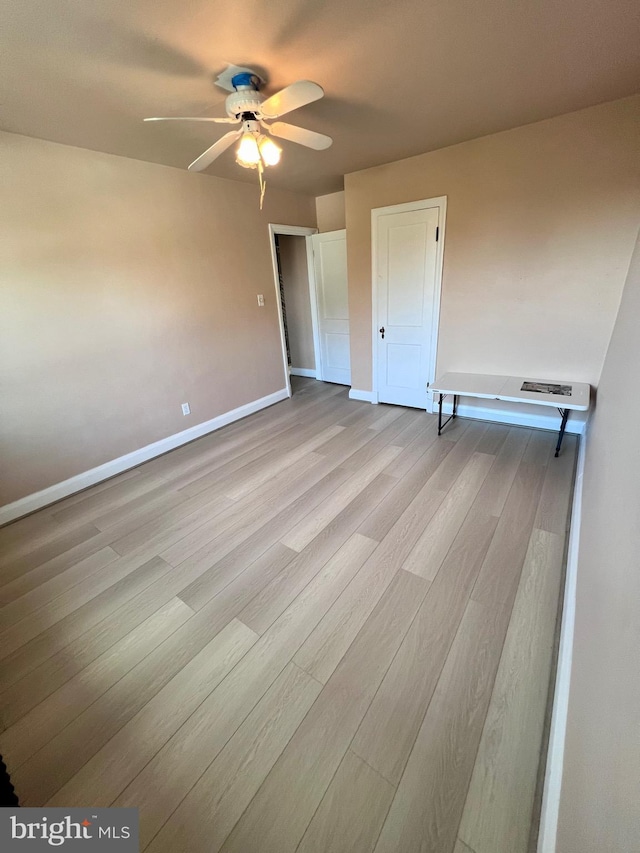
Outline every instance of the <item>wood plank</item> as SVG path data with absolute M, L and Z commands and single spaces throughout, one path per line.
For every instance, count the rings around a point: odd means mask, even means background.
M 488 428 L 486 424 L 477 422 L 470 422 L 458 437 L 453 448 L 446 456 L 441 464 L 432 475 L 432 484 L 434 488 L 449 490 L 468 462 L 476 449 L 478 442 L 482 439 Z
M 139 521 L 140 526 L 145 523 L 183 503 L 187 500 L 187 496 L 173 489 L 168 481 L 164 480 L 153 492 L 143 494 L 120 506 L 108 509 L 93 518 L 92 522 L 99 530 L 104 531 L 135 518 Z
M 127 576 L 46 630 L 5 658 L 0 667 L 0 691 L 5 690 L 10 686 L 79 637 L 90 628 L 100 622 L 127 602 L 150 587 L 164 575 L 170 571 L 170 567 L 159 558 L 152 558 Z M 8 702 L 3 698 L 3 713 L 7 711 Z
M 385 817 L 395 793 L 395 788 L 352 752 L 348 750 L 321 802 L 298 848 L 296 853 L 370 853 L 374 848 Z
M 422 476 L 428 480 L 423 486 L 419 496 L 426 489 L 437 495 L 444 496 L 464 467 L 474 450 L 486 427 L 480 424 L 468 423 L 462 427 L 458 440 L 454 443 L 439 439 L 417 467 L 423 474 L 416 474 L 418 481 Z M 403 509 L 403 505 L 412 494 L 417 481 L 410 478 L 411 487 L 404 495 L 400 494 L 399 499 L 394 507 L 390 496 L 386 508 L 390 517 L 386 520 L 380 511 L 374 514 L 363 526 L 360 532 L 373 538 L 382 538 L 391 527 L 390 521 L 395 524 L 398 511 Z M 413 510 L 413 523 L 409 514 L 404 519 L 410 524 L 415 524 L 415 510 L 420 508 L 420 501 Z
M 132 573 L 146 562 L 144 557 L 133 556 L 128 558 L 120 558 L 109 563 L 104 572 L 95 573 L 83 579 L 47 604 L 39 607 L 19 621 L 0 632 L 0 658 L 5 658 L 47 630 Z
M 477 580 L 472 597 L 476 601 L 491 605 L 506 604 L 511 605 L 515 596 L 534 521 L 546 466 L 523 460 L 518 468 L 503 511 L 497 526 L 495 534 Z
M 302 552 L 265 588 L 256 594 L 239 614 L 239 618 L 258 633 L 263 634 L 286 609 L 297 596 L 307 585 L 325 566 L 330 558 L 336 555 L 336 559 L 343 559 L 349 561 L 353 577 L 376 547 L 374 541 L 356 534 L 349 540 L 350 533 L 357 525 L 357 521 L 334 526 L 332 530 L 325 530 Z M 349 547 L 340 549 L 346 540 L 357 546 L 357 559 Z
M 444 499 L 446 492 L 433 486 L 433 476 L 427 482 L 399 518 L 378 548 L 340 598 L 328 612 L 320 624 L 294 658 L 296 663 L 320 681 L 327 681 L 354 638 L 378 602 L 424 528 Z
M 440 465 L 447 454 L 456 445 L 445 440 L 437 442 L 425 452 L 420 460 L 416 463 L 411 472 L 401 479 L 391 492 L 367 518 L 359 529 L 360 533 L 381 542 L 390 530 Z M 388 468 L 384 471 L 391 476 Z
M 336 465 L 341 464 L 370 442 L 377 439 L 380 445 L 379 435 L 376 431 L 372 429 L 367 424 L 360 428 L 347 428 L 341 433 L 317 449 L 317 452 L 334 460 Z
M 148 494 L 166 482 L 155 475 L 140 473 L 139 476 L 114 484 L 111 488 L 98 492 L 87 490 L 83 499 L 63 508 L 55 508 L 51 515 L 55 520 L 63 524 L 71 521 L 75 523 L 88 522 L 108 509 L 125 504 L 141 495 Z
M 390 446 L 380 451 L 375 457 L 354 474 L 325 501 L 294 526 L 281 540 L 286 545 L 294 550 L 301 551 L 364 490 L 399 453 L 399 448 Z
M 289 661 L 294 653 L 351 578 L 351 568 L 337 554 L 323 572 L 310 583 L 287 610 L 260 639 L 221 684 L 203 703 L 113 804 L 119 806 L 136 805 L 143 815 L 143 842 L 149 840 L 157 833 L 180 800 L 187 794 L 249 714 Z M 353 541 L 344 546 L 357 552 L 359 548 L 368 549 L 369 545 L 362 537 L 355 536 Z M 202 743 L 207 743 L 207 750 L 202 749 Z
M 403 478 L 410 474 L 414 467 L 428 450 L 435 444 L 440 443 L 437 433 L 437 421 L 429 419 L 426 423 L 418 422 L 414 431 L 418 433 L 404 446 L 402 451 L 385 472 L 399 479 Z
M 305 441 L 301 441 L 285 454 L 279 454 L 268 461 L 261 459 L 261 465 L 258 471 L 253 471 L 248 474 L 241 472 L 233 478 L 233 482 L 225 490 L 225 494 L 235 500 L 243 498 L 259 486 L 270 480 L 285 468 L 293 469 L 303 457 L 314 451 L 327 440 L 342 432 L 345 428 L 333 423 Z
M 413 417 L 393 440 L 392 443 L 405 449 L 414 443 L 419 438 L 424 436 L 426 432 L 432 432 L 432 427 L 436 427 L 436 419 L 429 415 L 423 410 L 410 409 L 409 411 Z
M 0 735 L 0 750 L 12 767 L 18 767 L 48 742 L 162 642 L 171 633 L 193 615 L 193 611 L 177 598 L 173 598 L 168 603 L 67 682 Z
M 57 793 L 48 801 L 50 806 L 76 804 L 89 801 L 96 806 L 108 806 L 191 714 L 224 678 L 255 642 L 258 636 L 237 620 L 233 620 L 206 645 L 159 690 L 61 789 L 53 788 Z M 42 794 L 39 790 L 35 800 L 42 801 Z
M 534 431 L 518 427 L 509 428 L 508 434 L 499 451 L 485 490 L 485 498 L 488 510 L 492 515 L 500 516 L 502 512 L 522 458 L 533 432 Z
M 141 472 L 140 467 L 136 467 L 120 473 L 106 480 L 92 486 L 85 488 L 51 504 L 45 508 L 45 512 L 49 517 L 53 518 L 55 513 L 59 511 L 82 502 L 88 497 L 107 491 L 115 487 L 119 488 L 124 483 L 140 476 Z
M 50 583 L 67 570 L 63 564 L 52 566 L 51 561 L 16 578 L 11 582 L 0 588 L 0 606 L 4 607 L 12 602 L 37 590 L 45 588 L 51 589 Z M 105 547 L 85 557 L 77 560 L 67 555 L 67 564 L 69 568 L 75 567 L 77 572 L 81 574 L 85 572 L 89 575 L 98 570 L 105 567 L 119 557 L 113 549 Z
M 492 608 L 470 601 L 451 649 L 376 846 L 375 853 L 389 853 L 401 850 L 419 850 L 423 853 L 451 853 L 456 843 L 457 832 L 500 656 L 509 616 L 508 608 Z
M 442 564 L 494 461 L 495 457 L 474 451 L 469 461 L 447 494 L 439 508 L 429 522 L 404 563 L 403 568 L 429 580 L 434 580 Z
M 0 529 L 0 548 L 1 554 L 0 559 L 7 561 L 15 559 L 51 538 L 59 535 L 62 531 L 61 527 L 54 522 L 49 513 L 47 508 L 5 524 Z
M 430 588 L 352 743 L 352 749 L 384 777 L 396 786 L 399 782 L 467 605 L 472 588 L 496 527 L 497 519 L 485 512 L 479 503 L 465 520 L 439 573 Z
M 17 770 L 15 785 L 19 787 L 21 800 L 26 804 L 43 805 L 64 785 L 133 717 L 210 643 L 215 640 L 229 622 L 225 619 L 221 624 L 204 611 L 193 616 L 169 636 L 131 670 Z
M 0 581 L 4 586 L 20 576 L 65 553 L 77 545 L 82 544 L 98 535 L 100 531 L 93 525 L 88 524 L 74 527 L 35 549 L 27 552 L 18 557 L 14 557 L 10 554 L 0 559 Z
M 295 851 L 326 791 L 373 696 L 404 636 L 426 591 L 426 582 L 412 574 L 399 571 L 392 584 L 336 671 L 325 687 L 221 849 L 227 853 L 259 849 L 263 853 L 287 853 Z
M 358 471 L 383 449 L 391 445 L 399 448 L 404 447 L 403 432 L 415 422 L 415 413 L 404 410 L 402 414 L 380 431 L 370 430 L 375 433 L 375 437 L 341 463 L 345 467 L 352 471 Z
M 370 405 L 363 407 L 357 406 L 346 416 L 340 419 L 339 423 L 347 428 L 366 429 L 383 417 L 385 413 L 383 407 Z
M 380 450 L 387 446 L 391 445 L 403 448 L 406 441 L 408 441 L 409 434 L 415 427 L 415 421 L 397 418 L 382 430 L 373 429 L 371 425 L 367 427 L 354 430 L 348 429 L 320 449 L 337 464 L 354 471 L 370 460 Z
M 257 440 L 243 441 L 235 451 L 209 453 L 202 459 L 196 458 L 170 474 L 172 486 L 188 497 L 192 497 L 216 487 L 231 482 L 233 473 L 244 468 L 250 471 L 250 466 L 265 456 L 277 455 L 281 446 L 291 446 L 291 437 L 305 426 L 300 424 L 289 420 L 282 429 L 264 430 L 259 436 Z
M 546 430 L 534 429 L 522 456 L 522 461 L 537 465 L 546 466 L 552 457 L 556 442 L 553 439 L 553 434 Z
M 497 850 L 507 850 L 511 853 L 527 853 L 545 715 L 563 563 L 564 536 L 539 530 L 533 530 L 487 716 L 459 831 L 460 838 L 478 853 L 493 853 Z
M 179 850 L 188 836 L 190 853 L 217 853 L 320 692 L 321 685 L 293 664 L 289 663 L 214 761 L 181 803 L 147 849 L 151 853 Z
M 70 529 L 75 525 L 63 525 L 53 519 L 52 513 L 55 509 L 63 507 L 69 501 L 78 500 L 85 496 L 86 489 L 67 498 L 52 504 L 40 510 L 11 522 L 0 529 L 0 549 L 2 553 L 0 560 L 1 565 L 40 547 Z M 133 469 L 101 483 L 91 486 L 91 490 L 99 491 L 109 488 L 121 480 L 130 478 L 139 474 L 138 469 Z
M 477 452 L 493 455 L 497 455 L 502 447 L 509 433 L 509 427 L 505 425 L 495 423 L 491 423 L 476 448 Z
M 214 554 L 220 559 L 267 522 L 295 502 L 330 473 L 334 466 L 327 460 L 315 453 L 309 453 L 299 461 L 294 474 L 286 469 L 243 499 L 233 503 L 226 509 L 190 532 L 165 550 L 160 551 L 161 556 L 172 565 L 180 565 L 193 556 L 196 561 L 212 562 L 210 555 Z
M 345 402 L 337 400 L 324 405 L 317 416 L 308 424 L 293 423 L 275 436 L 270 436 L 256 447 L 218 465 L 203 475 L 195 478 L 190 474 L 174 480 L 173 485 L 191 496 L 214 486 L 221 486 L 233 482 L 233 477 L 239 470 L 245 475 L 259 470 L 266 460 L 270 460 L 277 455 L 282 455 L 295 448 L 302 442 L 312 437 L 325 427 L 335 422 L 336 414 L 346 412 Z
M 349 476 L 348 472 L 337 470 L 330 460 L 321 458 L 310 467 L 289 478 L 288 487 L 280 481 L 273 494 L 266 495 L 265 500 L 257 501 L 255 507 L 251 499 L 243 499 L 221 516 L 223 524 L 212 533 L 205 527 L 204 532 L 210 534 L 204 539 L 199 530 L 183 540 L 174 547 L 162 552 L 164 558 L 173 565 L 181 565 L 187 561 L 209 568 L 244 542 L 255 538 L 259 530 L 263 532 L 258 538 L 268 546 L 277 540 L 280 534 L 268 540 L 264 538 L 267 531 L 280 525 L 282 533 L 296 521 L 290 520 L 302 518 L 313 507 L 329 496 Z
M 181 593 L 183 600 L 195 609 L 199 609 L 217 593 L 230 575 L 237 574 L 249 563 L 253 561 L 278 540 L 290 527 L 333 492 L 348 476 L 348 472 L 343 470 L 334 470 L 325 476 L 292 504 L 284 508 L 224 555 L 213 552 L 209 546 L 205 548 L 178 564 L 180 568 L 193 567 L 198 573 L 197 579 L 191 582 Z
M 50 608 L 54 600 L 58 597 L 69 592 L 72 588 L 84 582 L 99 572 L 109 574 L 109 565 L 121 559 L 115 551 L 107 547 L 88 558 L 72 565 L 66 570 L 57 574 L 52 578 L 41 583 L 9 602 L 3 605 L 0 611 L 0 629 L 4 630 L 26 618 L 35 611 L 42 607 Z M 15 590 L 17 585 L 15 580 L 9 587 Z
M 53 655 L 50 646 L 55 648 L 57 637 L 50 637 L 42 653 L 52 655 L 21 679 L 11 691 L 2 694 L 2 713 L 7 725 L 17 720 L 38 703 L 127 635 L 151 615 L 167 604 L 192 577 L 191 571 L 172 570 L 159 559 L 158 564 L 164 567 L 164 572 L 150 588 L 143 588 L 116 610 L 113 601 L 105 601 L 98 610 L 107 611 L 107 615 L 71 642 L 64 644 L 64 634 L 59 645 L 65 645 Z M 260 588 L 266 585 L 296 554 L 278 543 L 242 572 L 222 591 L 215 605 L 215 618 L 220 626 L 231 620 Z M 97 615 L 90 612 L 91 621 Z
M 177 500 L 164 507 L 156 505 L 152 500 L 147 507 L 140 507 L 135 511 L 131 511 L 109 524 L 99 538 L 103 538 L 108 544 L 114 544 L 123 540 L 137 538 L 137 542 L 132 542 L 126 553 L 140 552 L 142 548 L 161 550 L 164 542 L 169 543 L 183 536 L 182 529 L 185 525 L 188 531 L 205 522 L 214 515 L 221 514 L 220 506 L 224 509 L 232 505 L 231 501 L 220 495 L 213 489 L 191 498 L 174 491 L 167 483 L 165 490 L 171 489 L 171 494 L 177 496 Z M 125 510 L 128 505 L 118 508 L 117 513 Z M 97 526 L 101 519 L 95 519 Z M 182 525 L 175 524 L 182 519 Z M 118 550 L 126 550 L 124 546 Z
M 205 494 L 191 503 L 184 502 L 168 513 L 164 513 L 141 526 L 136 526 L 134 530 L 118 538 L 112 537 L 112 547 L 123 556 L 141 551 L 159 553 L 197 528 L 230 507 L 231 501 L 227 496 Z M 197 502 L 201 504 L 197 509 L 193 508 Z
M 563 536 L 567 534 L 570 522 L 571 502 L 572 501 L 578 439 L 574 436 L 565 436 L 563 444 L 563 451 L 558 458 L 553 458 L 547 466 L 546 474 L 534 523 L 536 528 Z
M 370 428 L 378 432 L 382 431 L 392 424 L 400 417 L 406 414 L 401 407 L 393 406 L 387 406 L 383 405 L 378 407 L 382 410 L 379 415 Z
M 181 476 L 195 471 L 194 478 L 230 460 L 263 443 L 267 439 L 272 437 L 292 427 L 292 412 L 283 413 L 281 409 L 277 413 L 275 407 L 255 413 L 252 417 L 237 421 L 159 457 L 149 461 L 142 466 L 143 470 L 159 475 L 173 483 Z

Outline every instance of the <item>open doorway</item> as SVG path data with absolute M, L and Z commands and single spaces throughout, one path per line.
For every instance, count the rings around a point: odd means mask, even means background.
M 326 382 L 350 385 L 350 356 L 346 240 L 345 230 L 318 234 L 315 229 L 292 226 L 269 225 L 275 286 L 278 306 L 286 386 L 291 397 L 290 376 L 310 377 Z
M 307 245 L 307 238 L 316 233 L 316 229 L 293 226 L 269 225 L 271 248 L 278 306 L 286 384 L 291 397 L 292 391 L 290 376 L 298 376 L 316 378 L 316 354 L 315 321 L 312 311 L 312 284 L 310 277 L 311 250 Z
M 281 309 L 287 355 L 287 361 L 290 375 L 316 378 L 316 363 L 307 256 L 306 238 L 301 236 L 276 234 L 275 238 L 278 266 Z

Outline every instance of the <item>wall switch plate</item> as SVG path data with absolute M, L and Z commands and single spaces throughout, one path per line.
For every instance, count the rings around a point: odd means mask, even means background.
M 264 299 L 264 295 L 262 294 L 258 294 L 257 297 L 257 302 L 259 307 L 264 307 L 265 304 Z
M 182 414 L 185 416 L 190 414 L 190 407 L 189 403 L 183 403 L 181 407 L 182 409 Z

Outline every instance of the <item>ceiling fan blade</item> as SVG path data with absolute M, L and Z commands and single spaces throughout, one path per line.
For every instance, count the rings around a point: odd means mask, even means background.
M 315 101 L 323 97 L 324 91 L 321 86 L 313 82 L 304 80 L 293 83 L 267 99 L 261 104 L 260 109 L 264 118 L 276 118 Z
M 149 117 L 142 120 L 146 122 L 159 121 L 187 121 L 204 122 L 227 123 L 239 123 L 241 119 L 231 118 L 197 117 Z
M 222 137 L 188 166 L 188 171 L 201 171 L 205 169 L 237 139 L 242 134 L 242 130 L 231 131 Z
M 331 137 L 307 129 L 301 128 L 285 122 L 276 122 L 267 126 L 269 132 L 275 136 L 281 138 L 318 150 L 322 150 L 331 146 L 333 141 Z

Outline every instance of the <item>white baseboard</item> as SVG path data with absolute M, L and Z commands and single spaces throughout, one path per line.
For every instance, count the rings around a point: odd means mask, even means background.
M 170 436 L 37 492 L 4 506 L 0 507 L 0 526 L 33 512 L 68 496 L 123 472 L 224 426 L 290 397 L 286 388 L 232 410 L 207 421 Z
M 355 400 L 373 403 L 374 404 L 378 403 L 377 393 L 372 391 L 368 391 L 351 388 L 349 392 L 349 398 Z
M 570 688 L 576 605 L 576 595 L 582 504 L 583 482 L 588 434 L 586 430 L 579 442 L 579 447 L 572 507 L 562 614 L 554 694 L 540 820 L 537 853 L 556 853 L 557 833 Z
M 289 367 L 289 371 L 290 375 L 313 378 L 315 379 L 317 378 L 317 374 L 315 369 L 300 368 L 293 367 Z
M 466 417 L 511 425 L 523 426 L 558 431 L 560 427 L 560 416 L 556 409 L 530 404 L 516 404 L 511 408 L 501 401 L 495 407 L 490 404 L 494 401 L 483 401 L 483 405 L 476 405 L 472 403 L 459 403 L 457 409 L 458 414 L 462 417 Z M 586 426 L 586 412 L 572 411 L 566 424 L 566 433 L 583 434 Z M 443 415 L 449 415 L 452 410 L 452 402 L 446 401 L 443 404 Z M 437 414 L 438 408 L 437 403 L 433 405 L 432 412 Z

